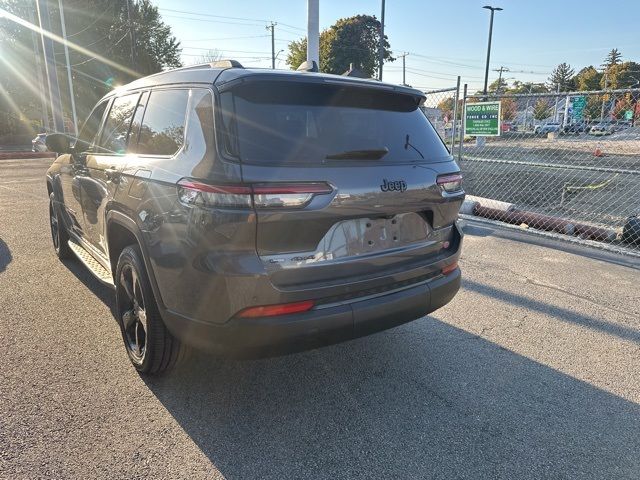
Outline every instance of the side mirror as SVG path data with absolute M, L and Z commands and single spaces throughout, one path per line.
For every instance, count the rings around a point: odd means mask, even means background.
M 47 135 L 45 142 L 48 150 L 60 154 L 71 153 L 70 139 L 67 135 L 58 133 L 55 133 Z

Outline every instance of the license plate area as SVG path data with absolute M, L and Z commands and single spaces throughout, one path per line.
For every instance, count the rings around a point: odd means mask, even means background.
M 319 243 L 314 251 L 277 254 L 261 257 L 269 270 L 274 270 L 324 262 L 348 260 L 349 258 L 370 255 L 413 247 L 430 241 L 432 230 L 427 221 L 417 213 L 405 213 L 383 218 L 362 218 L 339 221 L 330 228 Z

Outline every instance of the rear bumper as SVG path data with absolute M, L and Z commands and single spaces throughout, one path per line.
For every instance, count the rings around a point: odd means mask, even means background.
M 441 275 L 404 289 L 373 298 L 317 308 L 305 313 L 256 319 L 233 319 L 224 324 L 212 324 L 189 319 L 168 311 L 162 315 L 169 330 L 182 341 L 197 348 L 243 356 L 267 356 L 293 352 L 344 341 L 378 332 L 419 318 L 443 306 L 453 298 L 460 287 L 461 271 L 457 269 L 445 276 Z

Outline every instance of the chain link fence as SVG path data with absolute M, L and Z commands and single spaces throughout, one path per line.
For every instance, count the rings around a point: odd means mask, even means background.
M 456 151 L 464 179 L 465 189 L 472 203 L 473 214 L 518 225 L 575 236 L 608 244 L 621 252 L 640 254 L 640 154 L 640 89 L 548 94 L 496 95 L 470 95 L 463 98 L 464 105 L 486 101 L 501 101 L 500 135 L 493 137 L 465 137 L 460 133 Z M 461 107 L 460 119 L 464 121 Z
M 421 108 L 434 127 L 443 141 L 452 152 L 455 150 L 459 136 L 462 102 L 460 98 L 460 77 L 458 77 L 457 85 L 447 88 L 429 91 L 425 92 L 426 100 Z

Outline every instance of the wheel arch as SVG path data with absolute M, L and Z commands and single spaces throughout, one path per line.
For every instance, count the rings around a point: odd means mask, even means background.
M 165 309 L 156 281 L 142 232 L 134 220 L 121 212 L 112 210 L 107 213 L 106 220 L 106 233 L 109 261 L 113 277 L 116 283 L 115 275 L 119 256 L 124 248 L 130 245 L 137 244 L 142 252 L 142 260 L 146 269 L 156 301 L 161 311 Z

